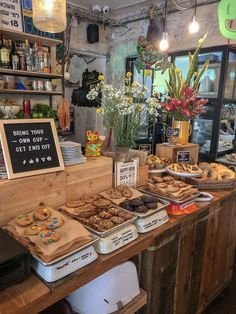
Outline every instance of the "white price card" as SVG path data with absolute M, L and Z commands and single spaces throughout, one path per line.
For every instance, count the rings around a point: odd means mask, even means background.
M 14 30 L 20 32 L 24 31 L 23 30 L 22 25 L 22 17 L 21 0 L 4 0 L 0 1 L 0 12 L 1 24 L 1 28 L 6 29 Z
M 135 187 L 137 183 L 138 167 L 138 159 L 134 159 L 133 161 L 129 162 L 117 162 L 115 165 L 115 169 L 116 181 L 115 179 L 116 186 L 123 185 L 127 185 Z

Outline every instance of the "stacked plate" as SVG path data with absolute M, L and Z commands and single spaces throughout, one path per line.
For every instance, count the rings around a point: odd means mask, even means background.
M 68 141 L 64 141 L 66 142 L 60 142 L 60 143 L 63 159 L 66 167 L 67 166 L 82 163 L 86 162 L 86 157 L 82 154 L 81 145 L 82 144 L 74 142 Z

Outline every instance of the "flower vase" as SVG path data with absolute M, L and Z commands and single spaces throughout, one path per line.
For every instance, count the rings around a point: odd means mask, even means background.
M 190 121 L 187 121 L 173 120 L 172 125 L 173 128 L 179 129 L 178 142 L 179 144 L 184 145 L 188 143 L 189 136 L 191 135 L 192 131 L 192 124 L 191 126 Z
M 118 161 L 126 161 L 126 162 L 130 160 L 129 153 L 130 147 L 118 147 L 120 146 L 116 147 L 116 156 L 115 160 Z

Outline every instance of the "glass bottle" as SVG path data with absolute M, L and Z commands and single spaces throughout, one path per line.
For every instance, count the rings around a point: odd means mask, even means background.
M 1 67 L 4 68 L 10 68 L 10 52 L 6 44 L 6 41 L 3 37 L 2 41 L 2 45 L 0 53 L 1 57 Z
M 41 44 L 38 44 L 37 46 L 37 50 L 35 52 L 37 67 L 37 71 L 40 72 L 44 72 L 44 50 L 42 48 Z
M 22 42 L 21 45 L 19 52 L 18 50 L 19 56 L 20 71 L 21 70 L 26 71 L 26 57 L 25 52 L 26 46 L 25 48 L 25 43 Z
M 13 70 L 19 70 L 19 61 L 20 59 L 18 53 L 17 54 L 16 42 L 14 42 L 13 47 L 12 53 L 11 56 L 11 65 Z
M 24 118 L 30 118 L 31 116 L 31 105 L 30 100 L 23 100 L 23 106 Z
M 50 73 L 50 55 L 48 51 L 44 50 L 44 73 Z

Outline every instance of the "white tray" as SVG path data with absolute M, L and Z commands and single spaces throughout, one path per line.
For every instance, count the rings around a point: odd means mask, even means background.
M 198 173 L 192 173 L 180 172 L 176 172 L 169 169 L 169 167 L 167 167 L 167 171 L 173 175 L 175 176 L 184 177 L 196 177 L 201 175 L 202 173 L 202 171 Z
M 231 159 L 230 156 L 231 155 L 226 154 L 225 156 L 227 160 L 233 163 L 234 164 L 236 164 L 236 160 Z

